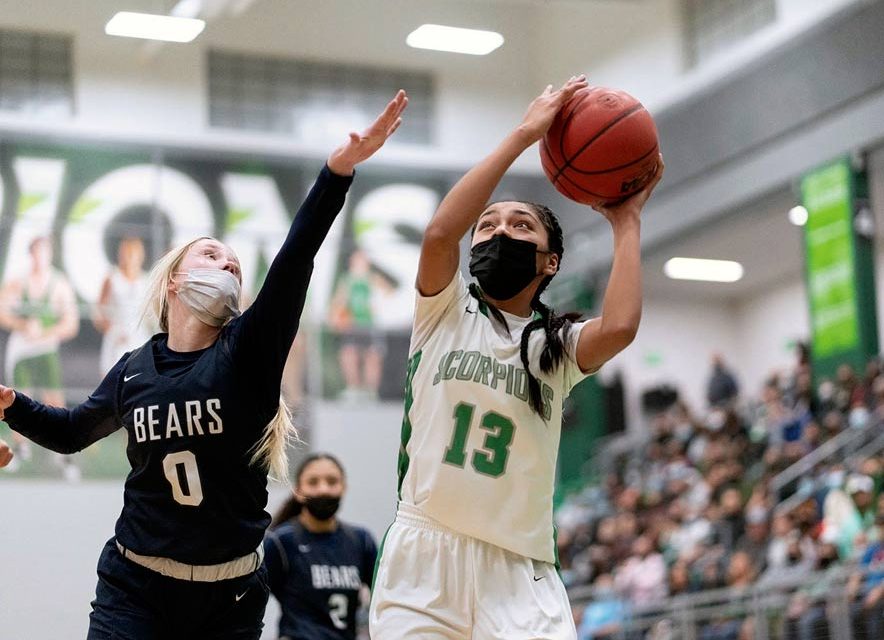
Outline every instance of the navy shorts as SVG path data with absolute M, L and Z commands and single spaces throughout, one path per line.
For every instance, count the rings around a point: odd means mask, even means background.
M 259 640 L 262 631 L 264 614 L 269 595 L 266 568 L 262 565 L 256 572 L 238 578 L 215 582 L 192 582 L 166 577 L 122 557 L 112 538 L 104 547 L 98 563 L 98 583 L 92 609 L 87 640 L 181 640 L 198 638 L 208 640 Z

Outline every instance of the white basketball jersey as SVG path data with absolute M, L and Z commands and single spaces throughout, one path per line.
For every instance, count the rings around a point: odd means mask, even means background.
M 566 341 L 566 358 L 552 374 L 541 373 L 538 361 L 546 339 L 542 328 L 531 332 L 528 352 L 531 371 L 540 382 L 544 404 L 543 417 L 533 411 L 529 401 L 527 377 L 519 354 L 522 329 L 532 320 L 504 313 L 510 333 L 491 317 L 485 305 L 471 296 L 460 272 L 441 293 L 431 297 L 416 296 L 415 317 L 410 349 L 399 465 L 399 498 L 451 529 L 530 558 L 552 563 L 556 561 L 552 507 L 563 400 L 574 385 L 585 377 L 576 362 L 577 334 L 584 323 L 575 323 Z

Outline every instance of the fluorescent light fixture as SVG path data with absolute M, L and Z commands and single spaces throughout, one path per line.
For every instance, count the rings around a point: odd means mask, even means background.
M 732 261 L 675 257 L 667 261 L 664 266 L 664 272 L 670 279 L 716 282 L 736 282 L 743 277 L 744 269 L 740 263 Z
M 798 205 L 789 210 L 789 220 L 793 225 L 800 226 L 804 226 L 808 219 L 808 211 L 804 206 Z
M 473 55 L 486 55 L 501 46 L 504 42 L 503 36 L 497 32 L 453 27 L 433 24 L 424 24 L 409 34 L 405 41 L 410 47 Z
M 106 24 L 105 33 L 109 35 L 173 42 L 189 42 L 195 39 L 205 28 L 205 22 L 199 19 L 130 12 L 119 12 Z

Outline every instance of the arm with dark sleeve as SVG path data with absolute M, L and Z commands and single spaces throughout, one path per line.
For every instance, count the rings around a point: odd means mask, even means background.
M 272 531 L 268 531 L 263 542 L 264 546 L 264 563 L 268 573 L 268 584 L 274 596 L 281 601 L 281 591 L 284 584 L 288 566 L 287 558 L 284 546 L 278 536 Z
M 13 403 L 5 412 L 5 420 L 11 428 L 36 443 L 50 450 L 65 454 L 74 453 L 109 435 L 121 427 L 117 410 L 117 385 L 124 366 L 128 353 L 110 371 L 99 386 L 85 402 L 71 409 L 60 408 L 45 405 L 17 392 Z
M 338 176 L 325 165 L 295 217 L 285 240 L 270 267 L 264 282 L 254 302 L 235 323 L 232 332 L 234 356 L 250 371 L 266 371 L 268 375 L 280 376 L 291 345 L 297 332 L 313 267 L 314 258 L 342 207 L 353 176 Z
M 363 569 L 363 582 L 372 590 L 375 571 L 375 567 L 378 560 L 378 549 L 374 539 L 369 532 L 364 531 L 364 546 Z

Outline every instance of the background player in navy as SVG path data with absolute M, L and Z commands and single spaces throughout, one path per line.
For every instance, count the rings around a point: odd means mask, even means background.
M 89 639 L 259 638 L 268 595 L 262 539 L 270 518 L 266 511 L 268 470 L 285 477 L 287 436 L 293 431 L 288 414 L 279 401 L 281 372 L 299 323 L 315 254 L 342 206 L 356 164 L 372 156 L 399 125 L 408 99 L 400 91 L 370 128 L 333 152 L 301 207 L 253 305 L 239 315 L 240 274 L 238 261 L 230 248 L 212 238 L 200 238 L 164 257 L 153 271 L 148 301 L 163 332 L 120 360 L 86 401 L 70 410 L 45 406 L 0 384 L 0 415 L 13 429 L 45 447 L 65 454 L 78 451 L 124 426 L 129 434 L 127 453 L 132 469 L 125 483 L 123 511 L 116 524 L 116 536 L 105 546 L 98 564 L 99 581 L 90 621 Z
M 364 529 L 339 521 L 335 515 L 346 489 L 345 473 L 339 461 L 329 454 L 313 454 L 305 459 L 297 470 L 294 495 L 275 517 L 265 539 L 265 559 L 271 591 L 280 603 L 282 611 L 279 627 L 279 638 L 289 640 L 353 640 L 356 636 L 356 614 L 360 604 L 360 592 L 364 584 L 370 590 L 377 553 L 377 546 L 370 533 Z

